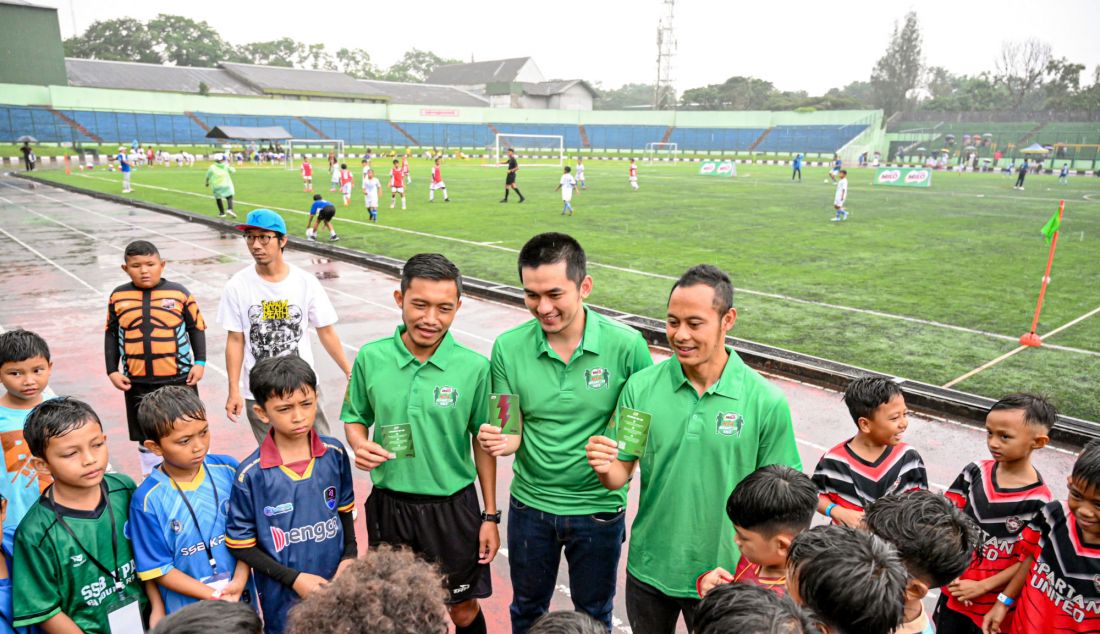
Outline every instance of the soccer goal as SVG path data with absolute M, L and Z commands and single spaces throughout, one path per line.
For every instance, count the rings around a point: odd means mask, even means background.
M 672 162 L 679 161 L 680 153 L 677 143 L 659 142 L 651 142 L 646 144 L 645 151 L 646 161 L 650 163 L 666 161 Z
M 507 161 L 507 149 L 514 149 L 521 166 L 544 166 L 561 168 L 564 164 L 564 139 L 562 135 L 542 135 L 506 134 L 500 133 L 495 136 L 494 144 L 487 148 L 486 156 L 493 162 L 487 165 L 501 165 Z
M 345 141 L 338 139 L 289 139 L 286 143 L 286 150 L 287 158 L 286 163 L 287 169 L 295 169 L 296 154 L 327 157 L 332 151 L 336 152 L 337 157 L 345 157 Z

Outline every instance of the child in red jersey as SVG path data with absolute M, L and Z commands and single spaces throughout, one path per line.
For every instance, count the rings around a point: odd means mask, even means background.
M 995 603 L 997 596 L 1017 573 L 1020 566 L 1018 551 L 1022 531 L 1052 498 L 1052 494 L 1031 462 L 1031 452 L 1045 446 L 1049 440 L 1049 433 L 1058 416 L 1054 406 L 1042 397 L 1028 394 L 1013 394 L 1003 398 L 992 407 L 986 418 L 987 444 L 993 459 L 968 464 L 945 493 L 948 498 L 979 524 L 985 535 L 985 542 L 967 570 L 957 579 L 943 588 L 934 616 L 938 631 L 978 634 L 984 617 Z M 1013 615 L 1009 613 L 1001 626 L 1008 630 Z
M 813 479 L 819 490 L 818 511 L 836 523 L 856 528 L 860 527 L 865 508 L 882 496 L 911 490 L 928 488 L 927 476 L 923 460 L 915 449 L 900 441 L 908 425 L 906 404 L 900 387 L 890 379 L 879 377 L 861 377 L 852 381 L 845 391 L 845 402 L 857 427 L 857 435 L 827 451 L 814 470 Z
M 990 634 L 1009 632 L 1013 634 L 1028 634 L 1042 632 L 1100 632 L 1100 441 L 1093 440 L 1087 444 L 1077 458 L 1068 481 L 1068 500 L 1047 503 L 1022 532 L 1018 551 L 1022 566 L 997 599 L 983 621 L 983 632 Z M 1009 629 L 1005 627 L 1006 616 L 1011 609 L 1016 610 Z
M 697 579 L 696 586 L 701 598 L 718 585 L 737 582 L 760 586 L 782 594 L 786 594 L 786 562 L 790 544 L 795 535 L 809 528 L 817 505 L 817 489 L 808 476 L 785 465 L 768 465 L 757 470 L 743 479 L 728 498 L 726 511 L 735 528 L 735 542 L 742 556 L 732 574 L 720 567 L 705 573 Z
M 342 163 L 340 166 L 339 176 L 340 188 L 342 194 L 345 208 L 346 207 L 350 206 L 351 196 L 352 190 L 354 186 L 354 181 L 353 176 L 346 163 Z
M 442 191 L 445 202 L 449 202 L 449 198 L 446 187 L 441 174 L 441 159 L 436 157 L 432 170 L 429 194 L 429 202 L 433 202 L 436 190 Z
M 308 157 L 303 157 L 303 161 L 301 165 L 301 173 L 304 185 L 304 192 L 312 192 L 312 179 L 313 169 Z
M 400 194 L 402 209 L 406 209 L 405 184 L 406 173 L 401 168 L 397 159 L 394 159 L 391 171 L 390 188 L 391 186 L 391 208 L 395 208 L 396 198 Z

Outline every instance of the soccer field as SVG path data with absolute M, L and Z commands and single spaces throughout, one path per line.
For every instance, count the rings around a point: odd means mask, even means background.
M 481 167 L 476 160 L 444 162 L 444 176 L 453 202 L 428 204 L 429 161 L 414 161 L 408 210 L 392 209 L 384 197 L 377 226 L 369 224 L 359 188 L 350 208 L 342 208 L 338 193 L 329 194 L 325 167 L 315 163 L 315 189 L 336 203 L 340 246 L 401 258 L 423 251 L 444 252 L 468 275 L 515 285 L 517 249 L 534 233 L 560 230 L 576 236 L 586 248 L 595 285 L 590 302 L 662 319 L 669 288 L 679 274 L 694 263 L 709 262 L 730 272 L 739 316 L 732 335 L 911 379 L 998 397 L 1009 391 L 1038 391 L 1052 396 L 1063 413 L 1100 422 L 1100 289 L 1100 178 L 1076 177 L 1059 186 L 1056 176 L 1028 176 L 1026 192 L 1012 190 L 1013 176 L 935 173 L 932 189 L 872 188 L 870 169 L 850 172 L 849 221 L 831 223 L 833 186 L 825 183 L 826 168 L 805 168 L 803 183 L 791 182 L 788 168 L 739 164 L 738 179 L 698 178 L 696 164 L 639 166 L 640 192 L 629 190 L 626 162 L 586 162 L 588 189 L 574 196 L 575 217 L 562 217 L 557 168 L 522 168 L 517 182 L 528 201 L 502 204 L 504 170 Z M 299 172 L 272 167 L 241 167 L 235 176 L 238 216 L 260 205 L 282 211 L 294 235 L 303 236 L 310 196 L 303 193 Z M 134 197 L 212 216 L 218 212 L 202 180 L 206 164 L 190 168 L 139 168 L 133 175 Z M 1039 331 L 1045 346 L 1016 352 L 1019 336 L 1029 328 L 1048 250 L 1040 229 L 1063 197 L 1068 202 Z M 119 193 L 121 175 L 98 169 L 90 173 L 44 172 L 40 175 L 84 188 Z M 375 159 L 379 179 L 388 182 L 387 160 Z M 349 163 L 359 185 L 359 161 Z

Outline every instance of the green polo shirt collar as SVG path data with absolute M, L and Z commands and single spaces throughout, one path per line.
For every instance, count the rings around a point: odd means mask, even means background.
M 577 358 L 582 352 L 590 352 L 594 354 L 600 354 L 600 329 L 597 325 L 597 321 L 601 316 L 591 313 L 588 306 L 584 306 L 585 325 L 580 344 L 574 352 L 572 358 Z M 536 341 L 538 355 L 546 355 L 552 358 L 560 358 L 550 345 L 545 332 L 539 326 Z
M 744 363 L 731 347 L 725 346 L 729 358 L 718 381 L 707 388 L 703 395 L 716 394 L 729 398 L 737 400 L 741 398 L 743 385 Z M 677 390 L 685 386 L 694 392 L 695 388 L 684 373 L 681 365 L 678 361 L 673 364 L 671 375 Z
M 438 346 L 426 363 L 430 363 L 442 371 L 446 370 L 447 366 L 453 355 L 455 343 L 449 329 Z M 406 330 L 406 326 L 402 324 L 395 329 L 393 340 L 396 351 L 397 368 L 404 368 L 411 363 L 421 364 L 419 360 L 410 352 L 402 339 L 402 335 Z

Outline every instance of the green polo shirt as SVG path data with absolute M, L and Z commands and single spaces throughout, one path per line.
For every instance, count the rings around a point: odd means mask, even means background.
M 697 598 L 695 582 L 699 575 L 718 566 L 733 571 L 739 559 L 732 525 L 725 511 L 727 498 L 738 483 L 757 468 L 771 464 L 782 464 L 801 470 L 788 403 L 783 393 L 742 361 L 728 346 L 730 357 L 719 380 L 700 397 L 674 357 L 632 377 L 620 395 L 619 406 L 651 413 L 652 419 L 646 448 L 641 460 L 641 487 L 638 512 L 631 531 L 627 569 L 633 576 L 670 596 Z M 634 459 L 621 453 L 620 460 Z
M 448 332 L 427 362 L 422 363 L 410 353 L 400 337 L 406 328 L 402 325 L 397 328 L 394 335 L 365 344 L 357 354 L 341 414 L 341 421 L 369 426 L 375 425 L 410 424 L 416 457 L 388 460 L 370 473 L 374 485 L 389 490 L 422 495 L 448 496 L 473 483 L 477 471 L 471 455 L 471 438 L 488 417 L 489 363 L 485 357 L 457 343 Z M 381 442 L 376 428 L 373 438 L 375 442 Z
M 632 374 L 653 364 L 649 349 L 640 333 L 585 307 L 586 321 L 582 341 L 568 361 L 563 361 L 551 348 L 537 320 L 532 320 L 501 334 L 494 343 L 492 354 L 492 374 L 493 392 L 519 394 L 524 436 L 515 458 L 511 494 L 521 503 L 545 512 L 561 515 L 577 515 L 617 511 L 625 506 L 627 491 L 609 491 L 603 487 L 587 462 L 585 447 L 590 436 L 604 433 L 623 385 Z

